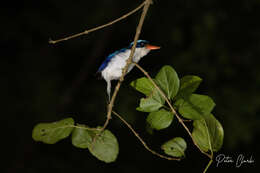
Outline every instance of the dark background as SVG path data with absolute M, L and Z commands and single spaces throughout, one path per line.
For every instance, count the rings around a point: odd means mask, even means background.
M 106 23 L 126 13 L 140 4 L 140 0 L 125 1 L 113 0 L 102 0 L 90 1 L 84 0 L 70 1 L 46 0 L 44 1 L 9 1 L 1 2 L 0 10 L 1 32 L 0 46 L 1 52 L 1 83 L 0 87 L 1 95 L 1 120 L 3 129 L 1 135 L 2 150 L 1 155 L 4 172 L 26 172 L 30 173 L 61 172 L 135 172 L 182 171 L 201 172 L 209 160 L 194 147 L 183 128 L 175 121 L 169 129 L 157 132 L 152 136 L 145 132 L 145 122 L 146 114 L 134 111 L 142 95 L 133 90 L 129 85 L 131 81 L 143 75 L 138 69 L 134 69 L 126 78 L 116 99 L 115 108 L 127 121 L 131 123 L 149 145 L 154 149 L 160 152 L 160 144 L 175 136 L 183 136 L 188 142 L 187 158 L 179 162 L 163 160 L 149 153 L 122 123 L 115 116 L 110 123 L 108 128 L 117 136 L 120 146 L 120 152 L 116 163 L 106 164 L 97 160 L 86 150 L 77 149 L 72 146 L 70 140 L 66 139 L 54 145 L 50 145 L 34 142 L 30 136 L 34 125 L 40 122 L 50 122 L 71 116 L 79 123 L 84 123 L 94 127 L 104 123 L 106 111 L 106 83 L 102 80 L 98 80 L 95 74 L 99 66 L 108 54 L 127 45 L 133 40 L 141 11 L 114 25 L 79 38 L 53 45 L 48 44 L 49 38 L 56 39 Z M 197 93 L 209 95 L 214 99 L 217 105 L 213 112 L 224 128 L 225 134 L 223 147 L 217 154 L 222 153 L 235 159 L 239 154 L 243 154 L 246 158 L 253 157 L 255 164 L 245 164 L 239 169 L 231 164 L 223 164 L 217 168 L 214 162 L 208 172 L 230 171 L 228 172 L 254 172 L 258 163 L 259 148 L 257 144 L 259 136 L 260 90 L 259 49 L 260 43 L 259 0 L 242 1 L 232 0 L 227 1 L 211 0 L 186 0 L 164 1 L 154 0 L 154 4 L 150 8 L 140 37 L 162 47 L 159 51 L 154 51 L 144 58 L 140 63 L 153 77 L 162 66 L 167 64 L 173 66 L 180 76 L 191 74 L 200 76 L 203 81 Z

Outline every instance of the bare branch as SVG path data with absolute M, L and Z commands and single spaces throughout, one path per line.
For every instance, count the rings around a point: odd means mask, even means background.
M 88 34 L 95 31 L 102 29 L 106 27 L 114 24 L 124 19 L 133 14 L 143 7 L 145 4 L 147 0 L 145 1 L 136 8 L 128 13 L 110 22 L 103 25 L 101 25 L 97 27 L 87 30 L 84 31 L 67 37 L 56 40 L 51 40 L 50 38 L 49 43 L 52 44 L 56 44 L 56 43 L 68 40 L 74 38 L 84 35 Z
M 139 140 L 145 148 L 146 149 L 153 154 L 164 159 L 170 160 L 174 160 L 179 161 L 182 159 L 178 158 L 165 156 L 161 154 L 160 154 L 153 150 L 149 148 L 147 144 L 144 141 L 139 135 L 132 127 L 129 123 L 124 120 L 119 114 L 114 111 L 112 111 L 113 113 L 114 114 L 128 127 Z

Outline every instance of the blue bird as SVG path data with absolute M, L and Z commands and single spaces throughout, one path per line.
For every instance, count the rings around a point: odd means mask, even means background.
M 102 77 L 107 83 L 107 92 L 109 100 L 110 102 L 111 84 L 111 80 L 119 80 L 122 74 L 122 71 L 126 64 L 126 62 L 130 55 L 131 49 L 133 45 L 133 42 L 127 47 L 119 50 L 109 55 L 104 61 L 101 65 L 98 70 L 99 74 L 100 72 Z M 143 57 L 148 54 L 151 50 L 159 49 L 161 47 L 150 45 L 148 41 L 144 40 L 138 40 L 133 58 L 133 62 L 134 62 L 138 63 L 142 57 Z M 128 68 L 127 73 L 128 73 L 133 69 L 134 65 L 135 64 L 130 64 Z

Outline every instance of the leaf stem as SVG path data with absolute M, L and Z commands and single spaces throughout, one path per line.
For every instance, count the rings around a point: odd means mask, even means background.
M 178 158 L 165 156 L 161 154 L 160 154 L 153 150 L 149 148 L 147 144 L 144 141 L 139 135 L 132 127 L 129 123 L 122 118 L 119 114 L 114 111 L 112 111 L 113 113 L 114 114 L 126 125 L 139 140 L 145 148 L 146 149 L 153 154 L 164 159 L 170 160 L 174 160 L 179 161 L 182 159 Z
M 97 131 L 101 131 L 101 128 L 92 128 L 83 126 L 75 125 L 64 125 L 66 126 L 61 126 L 53 129 L 66 128 L 75 128 L 88 130 L 95 131 L 93 130 Z
M 203 172 L 204 173 L 206 173 L 211 164 L 212 164 L 213 160 L 211 158 L 210 160 Z
M 210 155 L 212 160 L 213 156 L 213 151 L 210 137 L 209 130 L 209 129 L 205 120 L 203 121 L 205 125 L 206 129 L 207 128 L 206 132 L 207 131 L 208 140 L 210 148 Z

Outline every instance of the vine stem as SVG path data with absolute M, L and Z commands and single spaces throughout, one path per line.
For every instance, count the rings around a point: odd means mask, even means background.
M 54 40 L 50 39 L 49 42 L 51 44 L 56 44 L 56 43 L 68 40 L 74 38 L 84 35 L 86 35 L 90 33 L 104 28 L 114 24 L 124 19 L 133 14 L 142 8 L 146 3 L 146 1 L 143 2 L 143 3 L 138 6 L 138 7 L 124 15 L 110 22 L 103 25 L 101 25 L 97 27 L 87 30 L 84 31 L 67 37 L 56 40 Z
M 182 160 L 180 158 L 170 157 L 168 157 L 158 153 L 155 151 L 149 148 L 147 144 L 145 142 L 139 135 L 126 120 L 123 119 L 119 114 L 114 111 L 112 111 L 114 115 L 115 115 L 126 125 L 139 140 L 145 148 L 146 149 L 153 154 L 164 159 L 170 160 L 174 160 L 178 161 Z
M 125 77 L 128 68 L 132 61 L 134 53 L 136 47 L 137 41 L 141 32 L 141 31 L 144 21 L 145 18 L 150 5 L 151 5 L 152 1 L 153 0 L 145 0 L 145 4 L 143 8 L 143 11 L 140 18 L 139 23 L 137 27 L 134 39 L 134 43 L 131 49 L 131 52 L 129 57 L 127 60 L 126 66 L 123 68 L 121 77 L 120 78 L 114 90 L 111 100 L 108 105 L 107 110 L 107 117 L 105 122 L 102 128 L 103 131 L 107 126 L 111 117 L 112 110 L 115 100 L 116 97 L 120 88 L 121 84 L 124 80 L 124 75 Z
M 187 132 L 191 138 L 194 144 L 200 151 L 200 152 L 204 154 L 212 160 L 212 155 L 210 155 L 202 150 L 201 149 L 195 141 L 190 131 L 178 114 L 176 110 L 174 109 L 169 100 L 164 93 L 158 86 L 150 76 L 141 66 L 134 62 L 133 62 L 138 69 L 143 72 L 144 75 L 151 81 L 154 86 L 160 93 L 163 97 L 169 106 L 172 112 L 176 116 L 178 120 L 182 125 Z

